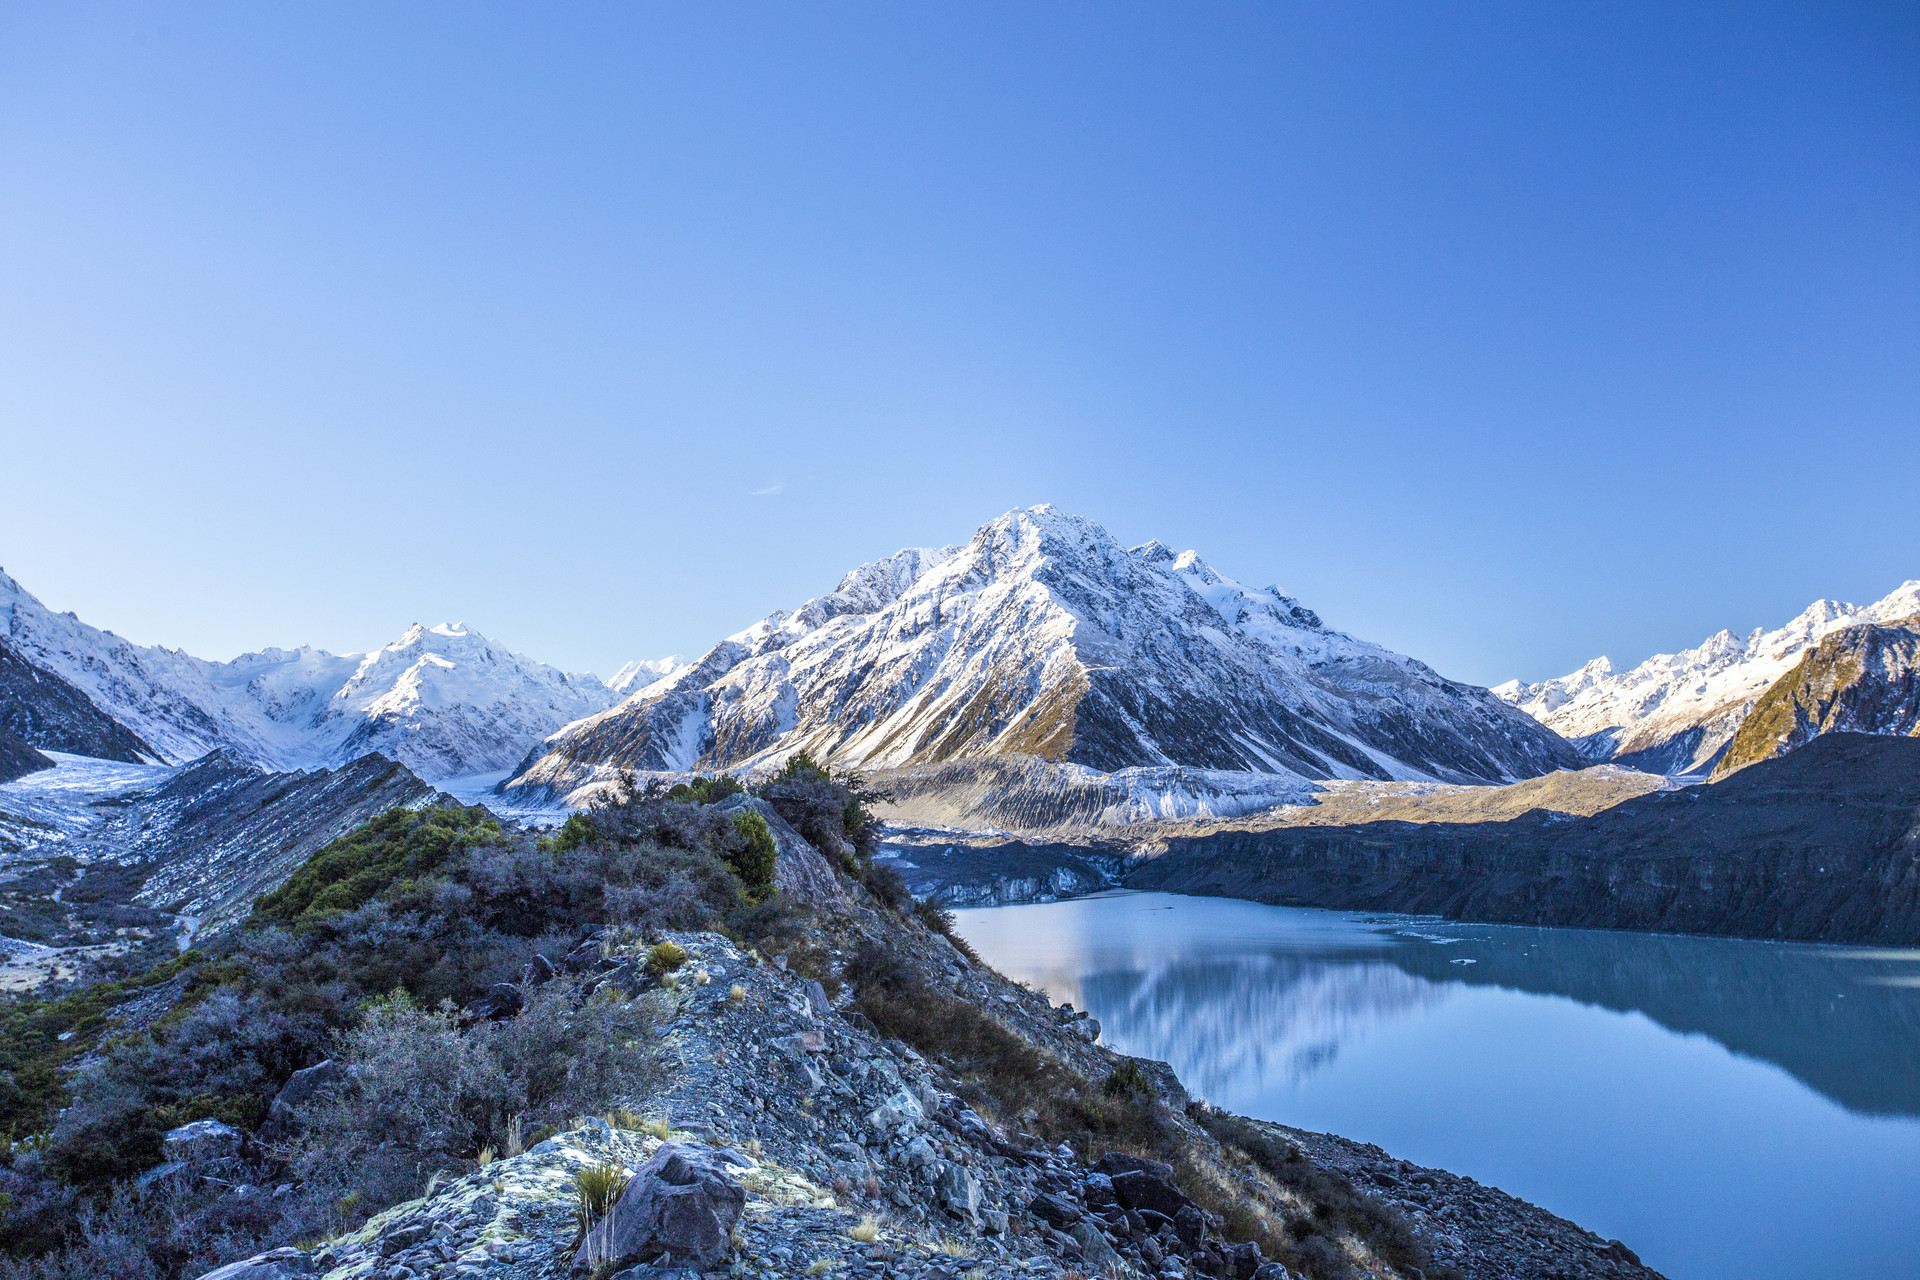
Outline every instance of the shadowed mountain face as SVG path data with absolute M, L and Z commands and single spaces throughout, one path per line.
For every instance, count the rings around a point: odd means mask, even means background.
M 803 749 L 818 759 L 871 770 L 1018 756 L 1100 771 L 1172 766 L 1295 778 L 1508 780 L 1582 763 L 1566 742 L 1484 690 L 1445 680 L 1421 663 L 1336 631 L 1276 588 L 1248 589 L 1217 573 L 1190 552 L 1178 556 L 1157 542 L 1127 550 L 1093 522 L 1041 507 L 1006 514 L 959 547 L 908 550 L 850 573 L 835 592 L 729 638 L 677 675 L 656 683 L 613 710 L 567 727 L 530 754 L 508 786 L 554 797 L 574 795 L 618 772 L 752 767 Z
M 1129 873 L 1127 886 L 1295 905 L 1431 913 L 1457 919 L 1801 940 L 1909 945 L 1920 943 L 1920 740 L 1837 733 L 1821 736 L 1788 756 L 1749 767 L 1720 784 L 1647 795 L 1585 818 L 1541 812 L 1497 823 L 1370 823 L 1348 827 L 1230 831 L 1168 841 L 1168 852 Z
M 157 758 L 157 754 L 133 733 L 97 707 L 79 687 L 30 662 L 4 643 L 0 643 L 0 733 L 32 747 L 130 763 Z
M 8 782 L 36 771 L 53 767 L 53 762 L 26 742 L 0 729 L 0 783 Z
M 1758 700 L 1734 737 L 1713 774 L 1716 781 L 1755 762 L 1784 755 L 1822 734 L 1841 732 L 1909 736 L 1920 734 L 1920 615 L 1892 625 L 1859 625 L 1828 635 Z

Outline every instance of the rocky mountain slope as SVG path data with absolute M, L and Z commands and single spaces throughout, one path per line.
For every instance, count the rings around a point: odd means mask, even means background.
M 1710 771 L 1759 696 L 1827 634 L 1860 623 L 1886 623 L 1920 613 L 1920 580 L 1907 582 L 1878 602 L 1865 607 L 1831 600 L 1817 601 L 1786 625 L 1772 631 L 1757 629 L 1743 639 L 1724 629 L 1694 649 L 1654 656 L 1630 670 L 1618 671 L 1604 655 L 1569 675 L 1539 683 L 1507 682 L 1492 691 L 1575 744 L 1589 761 L 1611 761 L 1653 772 L 1674 774 Z
M 1480 921 L 1902 946 L 1920 945 L 1920 740 L 1828 732 L 1783 757 L 1761 761 L 1718 783 L 1647 794 L 1584 818 L 1538 810 L 1501 823 L 1374 822 L 1351 826 L 1233 829 L 1169 840 L 1166 854 L 1137 864 L 1124 880 L 1128 887 L 1236 897 L 1281 904 L 1433 914 Z
M 83 691 L 50 671 L 40 669 L 0 640 L 0 731 L 32 747 L 130 763 L 153 760 L 157 754 L 135 735 L 94 704 Z
M 914 789 L 916 770 L 878 776 L 894 797 L 878 810 L 892 821 L 881 856 L 900 871 L 914 895 L 956 908 L 1073 898 L 1117 887 L 1138 858 L 1164 852 L 1172 842 L 1228 831 L 1239 834 L 1294 827 L 1335 827 L 1384 822 L 1488 823 L 1506 821 L 1530 813 L 1587 816 L 1651 792 L 1675 789 L 1678 784 L 1667 778 L 1612 765 L 1600 765 L 1577 771 L 1560 771 L 1502 786 L 1329 780 L 1265 796 L 1243 793 L 1240 798 L 1265 800 L 1236 815 L 1167 804 L 1165 814 L 1146 814 L 1121 826 L 1094 803 L 1103 798 L 1096 790 L 1062 794 L 1043 779 L 1002 781 L 973 797 L 973 817 L 990 821 L 993 831 L 954 830 L 956 803 L 970 797 L 936 791 L 943 804 L 929 805 L 927 791 Z M 903 815 L 929 812 L 928 827 L 902 826 Z M 1036 771 L 1044 762 L 1007 762 L 1007 770 L 1021 763 Z
M 274 888 L 318 849 L 381 812 L 450 801 L 404 767 L 379 755 L 368 755 L 337 769 L 269 773 L 223 749 L 176 770 L 151 770 L 148 777 L 103 785 L 89 777 L 90 762 L 67 757 L 49 774 L 33 775 L 30 789 L 0 788 L 0 934 L 62 949 L 97 945 L 120 937 L 197 936 L 219 931 L 243 918 L 257 895 Z M 63 770 L 83 775 L 64 789 L 58 776 Z M 40 957 L 42 967 L 59 957 Z
M 590 674 L 570 674 L 515 654 L 459 624 L 411 628 L 398 640 L 373 653 L 337 655 L 308 647 L 245 654 L 229 662 L 209 662 L 178 650 L 141 646 L 49 609 L 6 574 L 0 572 L 0 648 L 31 668 L 65 682 L 127 731 L 120 742 L 101 741 L 99 751 L 59 746 L 55 749 L 127 759 L 129 750 L 177 764 L 223 748 L 266 768 L 283 769 L 338 765 L 377 750 L 434 779 L 506 770 L 540 739 L 566 723 L 613 706 L 620 694 Z M 0 666 L 0 707 L 15 708 L 14 689 L 27 687 L 11 668 Z M 642 664 L 632 664 L 622 673 L 632 680 Z
M 1043 506 L 1009 513 L 983 527 L 962 547 L 907 550 L 854 571 L 834 592 L 725 639 L 682 672 L 650 686 L 612 710 L 570 726 L 531 752 L 507 786 L 561 799 L 625 771 L 747 768 L 803 750 L 818 759 L 874 769 L 1010 756 L 1034 757 L 1100 772 L 1174 766 L 1292 778 L 1507 780 L 1581 763 L 1570 747 L 1484 690 L 1446 680 L 1418 662 L 1334 630 L 1277 588 L 1249 589 L 1219 574 L 1190 552 L 1177 555 L 1156 542 L 1126 550 L 1096 523 Z
M 645 800 L 585 817 L 564 867 L 550 840 L 498 830 L 426 869 L 370 847 L 357 868 L 309 865 L 295 879 L 342 888 L 383 866 L 391 879 L 364 910 L 260 927 L 188 954 L 95 999 L 33 1008 L 33 1069 L 57 1062 L 76 1079 L 76 1103 L 44 1097 L 54 1133 L 11 1154 L 0 1224 L 79 1275 L 115 1258 L 182 1280 L 404 1280 L 422 1277 L 900 1276 L 920 1280 L 1079 1280 L 1087 1276 L 1230 1280 L 1633 1280 L 1656 1277 L 1628 1249 L 1490 1188 L 1339 1140 L 1246 1120 L 1191 1101 L 1169 1067 L 1103 1048 L 1097 1022 L 979 964 L 937 916 L 879 893 L 786 827 L 779 853 L 836 882 L 798 912 L 769 902 L 741 927 L 759 930 L 754 947 L 714 931 L 604 922 L 603 905 L 642 918 L 697 909 L 691 883 L 670 877 L 655 890 L 585 880 L 623 866 L 619 832 L 726 832 L 725 814 Z M 145 1193 L 114 1196 L 110 1228 L 62 1240 L 45 1229 L 60 1204 L 48 1167 Z M 534 1087 L 523 1104 L 564 1119 L 531 1132 L 484 1101 Z M 139 1111 L 216 1078 L 234 1093 Z M 156 1123 L 118 1143 L 90 1140 L 127 1116 Z M 583 1023 L 621 1029 L 613 1051 L 574 1030 Z M 437 1007 L 403 993 L 449 985 L 461 996 Z M 344 1035 L 326 1036 L 320 1013 L 353 1021 Z M 698 860 L 685 844 L 649 856 Z M 184 1021 L 165 1012 L 192 989 Z M 369 1177 L 369 1162 L 405 1176 Z
M 1920 615 L 1895 624 L 1852 626 L 1827 635 L 1759 698 L 1727 747 L 1712 775 L 1716 781 L 1743 767 L 1793 751 L 1818 735 L 1835 731 L 1906 736 L 1920 735 Z
M 12 781 L 35 771 L 54 767 L 54 762 L 23 740 L 0 729 L 0 784 Z

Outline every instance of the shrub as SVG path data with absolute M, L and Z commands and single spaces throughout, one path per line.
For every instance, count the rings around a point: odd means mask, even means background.
M 903 876 L 896 868 L 882 863 L 875 863 L 867 868 L 861 881 L 878 902 L 897 913 L 905 914 L 912 910 L 914 901 Z
M 663 941 L 652 947 L 649 952 L 646 966 L 648 970 L 658 974 L 663 974 L 675 971 L 687 963 L 688 955 L 684 948 L 670 941 Z
M 727 862 L 739 877 L 749 897 L 756 900 L 769 894 L 774 890 L 777 846 L 767 822 L 758 813 L 740 812 L 733 817 L 733 829 L 740 839 L 741 846 L 728 854 Z
M 1103 1093 L 1110 1097 L 1128 1099 L 1150 1099 L 1156 1096 L 1152 1083 L 1134 1059 L 1124 1059 L 1115 1066 L 1102 1086 Z
M 483 807 L 442 806 L 421 811 L 394 809 L 322 848 L 280 888 L 258 900 L 250 925 L 272 922 L 298 922 L 362 906 L 394 886 L 438 868 L 454 853 L 502 838 L 498 824 Z
M 585 814 L 575 813 L 570 815 L 546 844 L 547 849 L 555 853 L 567 853 L 579 847 L 592 837 L 594 830 L 592 822 Z
M 914 908 L 915 915 L 929 930 L 943 937 L 971 961 L 976 964 L 982 963 L 978 955 L 964 937 L 957 932 L 955 916 L 949 909 L 929 898 L 915 903 Z
M 695 777 L 691 782 L 675 785 L 665 795 L 666 800 L 705 806 L 715 804 L 733 795 L 740 794 L 746 790 L 733 776 L 725 774 L 710 776 Z

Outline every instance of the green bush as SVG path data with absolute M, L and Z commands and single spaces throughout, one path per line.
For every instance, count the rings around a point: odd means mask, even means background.
M 548 850 L 555 853 L 567 853 L 577 848 L 593 835 L 593 825 L 587 814 L 573 813 L 546 844 Z
M 274 922 L 301 923 L 363 906 L 376 897 L 436 869 L 455 854 L 480 845 L 498 842 L 503 836 L 495 818 L 482 807 L 441 806 L 421 811 L 394 809 L 322 848 L 277 890 L 258 899 L 249 926 Z
M 697 777 L 688 783 L 677 784 L 667 792 L 666 799 L 673 802 L 697 804 L 703 806 L 716 804 L 733 795 L 740 794 L 746 790 L 733 776 L 725 774 Z
M 728 863 L 739 877 L 750 898 L 762 899 L 774 890 L 777 855 L 777 845 L 766 821 L 758 813 L 742 812 L 735 815 L 731 823 L 742 845 L 727 855 Z

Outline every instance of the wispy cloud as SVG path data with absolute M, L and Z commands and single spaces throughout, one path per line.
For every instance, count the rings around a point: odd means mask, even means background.
M 784 488 L 784 482 L 777 482 L 766 487 L 751 491 L 750 496 L 767 496 L 776 495 L 782 492 Z

